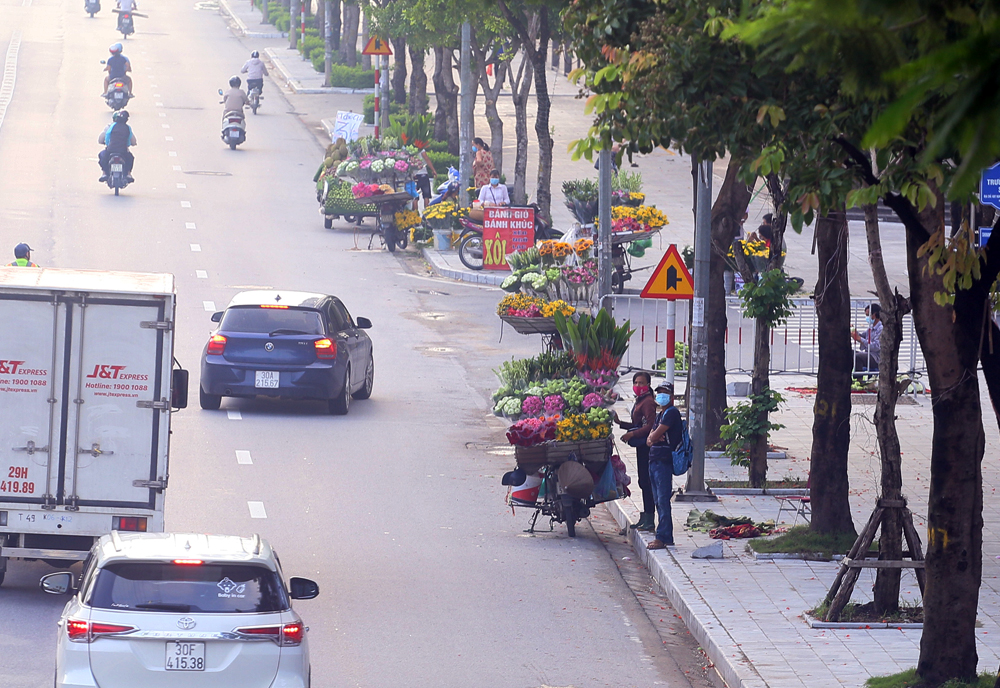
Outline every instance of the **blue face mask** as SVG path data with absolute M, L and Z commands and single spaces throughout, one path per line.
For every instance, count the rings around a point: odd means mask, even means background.
M 491 178 L 490 180 L 490 184 L 494 186 L 497 186 L 499 183 L 499 179 L 497 178 Z
M 477 152 L 478 150 L 479 149 L 475 146 L 472 146 L 472 150 L 473 152 Z
M 666 393 L 658 393 L 655 397 L 656 403 L 660 406 L 665 406 L 669 404 L 671 399 L 671 395 Z
M 870 327 L 872 326 L 873 322 L 872 318 L 870 316 L 866 316 L 866 324 Z

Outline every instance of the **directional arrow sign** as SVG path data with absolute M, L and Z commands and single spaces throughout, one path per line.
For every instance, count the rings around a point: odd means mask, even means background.
M 653 272 L 641 293 L 641 298 L 658 298 L 671 300 L 678 299 L 693 299 L 693 280 L 677 250 L 676 245 L 671 244 L 667 251 Z

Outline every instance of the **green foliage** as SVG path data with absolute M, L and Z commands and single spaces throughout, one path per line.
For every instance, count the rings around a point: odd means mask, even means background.
M 755 539 L 748 544 L 755 552 L 769 553 L 819 554 L 827 559 L 837 554 L 847 554 L 853 546 L 857 536 L 851 533 L 822 534 L 814 532 L 806 525 L 792 527 L 785 533 L 772 538 L 760 539 Z
M 334 63 L 331 67 L 331 86 L 360 89 L 372 88 L 374 81 L 374 71 L 366 71 L 360 67 L 349 67 Z M 319 53 L 321 58 L 324 58 L 322 49 Z
M 787 280 L 787 276 L 782 269 L 773 269 L 761 273 L 757 281 L 746 283 L 740 292 L 742 313 L 745 317 L 761 321 L 762 325 L 770 329 L 782 324 L 792 315 L 790 297 L 798 287 Z
M 675 342 L 674 367 L 674 371 L 683 371 L 688 369 L 688 358 L 690 351 L 688 345 L 682 342 Z M 654 363 L 653 370 L 666 370 L 666 357 L 661 357 Z
M 545 380 L 574 378 L 577 374 L 577 366 L 574 357 L 567 352 L 554 352 L 552 353 L 542 353 L 532 358 L 505 360 L 494 372 L 502 384 L 510 390 L 522 389 L 530 383 Z
M 369 93 L 364 96 L 363 105 L 364 122 L 367 124 L 374 124 L 374 94 Z M 393 102 L 390 102 L 389 106 L 390 118 L 393 116 L 405 116 L 408 111 L 407 105 Z M 368 80 L 366 85 L 358 88 L 373 88 L 374 82 L 374 72 L 363 72 L 368 75 Z M 381 104 L 384 108 L 386 100 L 387 99 L 383 98 Z
M 578 180 L 570 180 L 563 182 L 562 189 L 567 201 L 598 202 L 599 187 L 597 181 L 590 179 L 580 179 Z
M 568 319 L 557 310 L 554 316 L 555 324 L 567 349 L 573 352 L 581 364 L 591 369 L 615 368 L 628 348 L 629 339 L 635 331 L 631 329 L 629 320 L 620 326 L 616 325 L 614 318 L 603 307 L 593 319 L 587 312 L 580 315 L 578 322 Z
M 449 167 L 453 167 L 457 169 L 459 166 L 459 157 L 446 152 L 440 152 L 428 151 L 427 154 L 432 163 L 439 174 L 446 174 Z
M 694 268 L 695 252 L 693 246 L 689 245 L 685 245 L 681 251 L 681 256 L 685 265 L 692 274 L 693 276 Z
M 769 437 L 771 432 L 785 426 L 769 421 L 769 414 L 777 409 L 779 404 L 784 401 L 779 393 L 766 387 L 760 394 L 748 396 L 748 401 L 726 409 L 727 423 L 720 428 L 720 435 L 726 446 L 726 452 L 733 466 L 750 467 L 750 450 L 760 436 Z
M 640 171 L 632 172 L 622 169 L 620 169 L 612 174 L 612 191 L 620 191 L 632 193 L 641 193 L 643 186 L 642 177 Z

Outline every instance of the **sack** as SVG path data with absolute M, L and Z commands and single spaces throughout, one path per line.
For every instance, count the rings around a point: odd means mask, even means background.
M 689 469 L 693 461 L 693 449 L 689 434 L 687 421 L 682 420 L 682 428 L 681 439 L 677 446 L 673 448 L 673 475 L 678 476 L 685 474 Z
M 575 461 L 566 461 L 557 468 L 557 477 L 563 492 L 579 499 L 583 499 L 589 496 L 594 490 L 594 481 L 589 471 L 581 464 Z
M 607 461 L 603 470 L 598 480 L 595 484 L 592 494 L 593 500 L 598 503 L 619 499 L 620 495 L 615 477 L 615 468 L 612 461 Z

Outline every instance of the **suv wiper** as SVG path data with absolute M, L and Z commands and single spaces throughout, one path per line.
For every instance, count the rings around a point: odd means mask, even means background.
M 143 603 L 134 605 L 135 608 L 140 609 L 158 610 L 167 611 L 173 611 L 185 613 L 191 611 L 191 605 L 175 603 Z
M 280 328 L 270 332 L 268 336 L 285 335 L 303 335 L 308 333 L 300 330 Z

